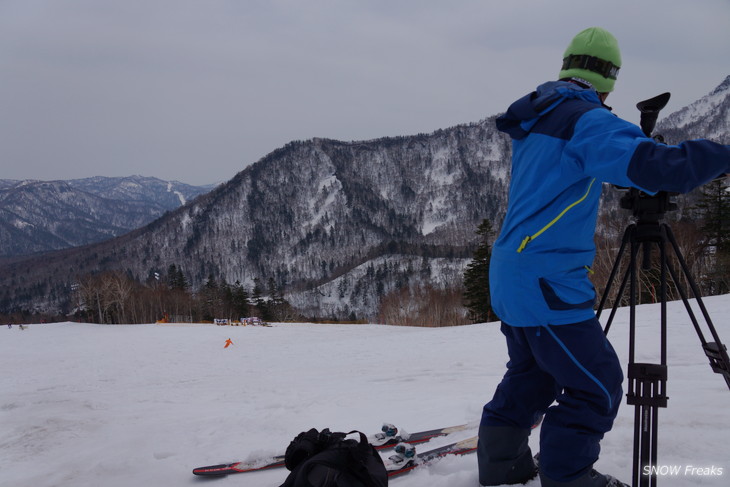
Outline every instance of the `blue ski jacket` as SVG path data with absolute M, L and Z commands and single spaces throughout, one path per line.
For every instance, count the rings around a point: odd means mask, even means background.
M 688 141 L 676 146 L 661 144 L 644 135 L 639 127 L 615 116 L 601 102 L 593 89 L 584 89 L 570 82 L 556 81 L 543 84 L 537 90 L 514 102 L 505 114 L 497 119 L 497 128 L 512 137 L 512 162 L 508 209 L 499 235 L 493 246 L 490 267 L 490 289 L 493 310 L 502 321 L 513 326 L 537 326 L 571 324 L 594 319 L 595 291 L 588 276 L 595 255 L 594 236 L 600 195 L 603 181 L 625 187 L 633 187 L 650 194 L 660 191 L 686 192 L 730 171 L 730 147 L 705 140 Z

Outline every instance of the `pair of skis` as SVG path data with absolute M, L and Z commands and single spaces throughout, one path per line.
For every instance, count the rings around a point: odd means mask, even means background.
M 470 429 L 473 425 L 462 425 L 444 428 L 422 431 L 410 434 L 404 433 L 399 434 L 398 429 L 392 425 L 384 424 L 381 432 L 367 439 L 376 449 L 381 450 L 392 448 L 396 449 L 395 453 L 384 461 L 389 478 L 395 477 L 406 473 L 420 466 L 447 455 L 461 455 L 474 452 L 477 446 L 477 436 L 418 453 L 416 453 L 414 445 L 426 442 L 435 438 Z M 238 462 L 195 468 L 192 473 L 201 476 L 220 476 L 279 468 L 285 466 L 284 455 L 271 458 L 249 462 Z

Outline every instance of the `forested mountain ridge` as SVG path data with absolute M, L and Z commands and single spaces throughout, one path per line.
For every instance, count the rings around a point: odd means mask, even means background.
M 85 275 L 116 269 L 141 282 L 162 274 L 172 265 L 182 272 L 192 289 L 198 289 L 211 279 L 252 287 L 254 282 L 274 282 L 297 309 L 308 316 L 373 318 L 382 295 L 409 284 L 424 283 L 444 287 L 459 286 L 464 267 L 470 260 L 479 223 L 488 218 L 497 228 L 506 207 L 511 142 L 495 128 L 494 118 L 419 135 L 346 142 L 319 138 L 292 142 L 247 167 L 223 185 L 138 230 L 106 242 L 25 259 L 16 258 L 0 263 L 0 312 L 21 309 L 71 311 L 74 285 Z M 729 140 L 727 107 L 730 102 L 730 77 L 712 93 L 663 120 L 656 129 L 670 137 L 710 130 L 720 142 Z
M 70 180 L 49 181 L 27 180 L 0 180 L 0 257 L 15 256 L 84 245 L 118 236 L 149 223 L 197 196 L 210 190 L 213 186 L 193 186 L 173 181 L 164 181 L 156 178 L 137 176 L 122 177 L 98 177 Z
M 362 282 L 362 277 L 352 278 L 349 284 L 337 283 L 341 304 L 329 308 L 328 313 L 355 312 L 360 316 L 370 314 L 379 294 L 386 293 L 412 272 L 414 258 L 423 276 L 432 258 L 437 265 L 429 271 L 429 278 L 442 281 L 441 269 L 461 268 L 468 257 L 476 226 L 483 218 L 498 219 L 505 206 L 509 142 L 494 127 L 493 117 L 484 121 L 420 135 L 353 142 L 318 139 L 293 142 L 263 158 L 211 192 L 136 231 L 110 241 L 30 259 L 5 263 L 0 302 L 5 309 L 21 306 L 41 309 L 62 305 L 74 283 L 83 274 L 117 268 L 141 280 L 174 264 L 184 271 L 193 288 L 201 286 L 209 276 L 250 285 L 254 279 L 273 279 L 287 290 L 289 298 L 313 312 L 322 304 L 308 298 L 313 290 L 349 273 L 372 277 L 372 283 Z M 377 290 L 376 295 L 356 304 L 371 288 Z M 321 289 L 317 296 L 331 297 Z M 455 273 L 447 271 L 449 282 Z

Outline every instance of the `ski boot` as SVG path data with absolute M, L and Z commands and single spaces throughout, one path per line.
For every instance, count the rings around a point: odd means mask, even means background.
M 483 426 L 479 429 L 479 441 L 477 449 L 480 485 L 487 486 L 523 484 L 537 476 L 537 467 L 533 459 L 531 451 L 528 445 L 528 438 L 531 430 L 504 426 Z

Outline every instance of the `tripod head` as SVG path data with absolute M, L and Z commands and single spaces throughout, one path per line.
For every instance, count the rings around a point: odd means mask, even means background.
M 677 205 L 670 199 L 674 194 L 663 191 L 651 196 L 635 188 L 629 188 L 626 195 L 621 198 L 620 202 L 621 208 L 631 210 L 639 223 L 656 223 L 662 219 L 667 211 L 673 211 L 677 209 Z M 647 137 L 651 137 L 660 111 L 665 107 L 670 98 L 671 94 L 667 92 L 654 97 L 637 103 L 637 109 L 641 112 L 640 121 L 641 129 Z M 654 139 L 660 142 L 665 141 L 661 135 L 655 135 Z

